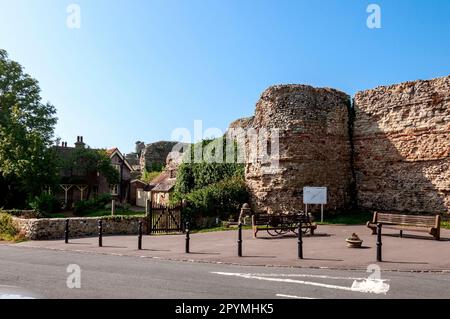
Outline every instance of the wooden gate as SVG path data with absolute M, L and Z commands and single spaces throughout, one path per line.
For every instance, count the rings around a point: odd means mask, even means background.
M 184 232 L 184 226 L 182 222 L 182 205 L 158 205 L 152 203 L 151 208 L 149 214 L 149 234 L 173 233 L 180 232 Z

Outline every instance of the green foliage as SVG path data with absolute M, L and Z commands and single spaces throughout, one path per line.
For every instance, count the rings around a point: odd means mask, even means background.
M 6 51 L 0 49 L 0 206 L 23 206 L 26 199 L 39 195 L 45 186 L 55 184 L 57 179 L 56 160 L 54 152 L 50 147 L 53 143 L 52 139 L 57 118 L 55 116 L 56 110 L 51 104 L 42 102 L 38 82 L 23 71 L 22 65 L 9 59 Z
M 147 183 L 149 183 L 155 178 L 162 173 L 160 172 L 162 171 L 147 171 L 145 168 L 142 174 L 141 180 Z
M 196 214 L 200 214 L 203 216 L 218 216 L 222 218 L 227 217 L 230 213 L 234 213 L 238 212 L 243 203 L 248 202 L 248 193 L 246 188 L 244 179 L 240 176 L 236 175 L 216 183 L 211 184 L 205 187 L 197 189 L 185 195 L 184 197 L 188 202 L 189 204 L 186 210 L 187 214 L 193 215 Z
M 151 163 L 151 165 L 146 165 L 144 169 L 145 171 L 152 172 L 161 172 L 164 168 L 164 164 L 160 163 Z
M 235 176 L 244 176 L 244 169 L 242 164 L 224 163 L 204 163 L 184 163 L 180 165 L 177 174 L 177 179 L 175 187 L 175 196 L 181 197 L 193 191 Z
M 15 226 L 12 218 L 10 214 L 2 213 L 0 210 L 0 240 L 4 239 L 5 240 L 13 240 L 14 238 L 18 233 L 18 231 Z
M 30 207 L 36 211 L 43 214 L 50 214 L 57 213 L 61 208 L 61 203 L 57 197 L 51 194 L 45 193 L 43 193 L 38 196 L 35 197 L 29 204 Z
M 111 164 L 111 160 L 105 150 L 96 150 L 89 148 L 78 147 L 72 152 L 68 158 L 62 159 L 61 164 L 63 170 L 72 172 L 72 176 L 68 180 L 63 182 L 80 182 L 76 179 L 83 179 L 83 181 L 90 186 L 96 183 L 97 177 L 97 173 L 99 173 L 107 179 L 108 183 L 113 184 L 117 184 L 120 178 L 119 173 Z
M 112 200 L 112 198 L 110 194 L 101 194 L 103 195 L 99 195 L 96 199 L 85 200 L 75 203 L 74 212 L 77 215 L 82 215 L 86 213 L 91 211 L 95 211 L 104 209 L 106 205 L 110 203 Z
M 131 211 L 129 209 L 123 208 L 122 209 L 118 208 L 116 211 L 116 214 L 112 217 L 117 217 L 132 216 L 130 217 L 136 216 L 143 217 L 145 216 L 145 212 L 141 212 Z M 111 216 L 111 210 L 107 210 L 103 209 L 104 210 L 90 211 L 87 213 L 83 214 L 83 217 L 94 217 Z
M 190 147 L 190 151 L 186 152 L 182 163 L 179 167 L 177 173 L 177 179 L 174 192 L 171 197 L 172 201 L 186 200 L 189 204 L 185 212 L 190 215 L 199 214 L 203 216 L 217 216 L 224 217 L 232 213 L 238 212 L 242 204 L 248 201 L 249 196 L 245 185 L 243 164 L 233 163 L 227 163 L 225 152 L 226 147 L 223 141 L 223 137 L 215 140 L 205 140 Z M 234 150 L 236 150 L 236 144 L 232 144 Z M 200 163 L 198 160 L 199 154 L 201 154 Z M 215 157 L 216 161 L 210 159 Z

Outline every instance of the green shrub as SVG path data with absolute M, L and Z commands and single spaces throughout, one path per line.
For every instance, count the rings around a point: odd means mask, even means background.
M 235 176 L 193 191 L 184 196 L 189 204 L 186 209 L 186 213 L 191 216 L 197 215 L 213 217 L 226 218 L 231 214 L 235 214 L 238 213 L 242 204 L 248 201 L 249 196 L 246 188 L 244 179 L 239 176 Z
M 30 207 L 34 210 L 40 213 L 45 214 L 50 214 L 58 212 L 61 208 L 61 203 L 58 198 L 51 194 L 43 193 L 40 195 L 35 197 L 29 204 Z
M 155 178 L 161 174 L 161 171 L 148 171 L 144 169 L 141 179 L 143 181 L 147 183 L 149 183 Z
M 177 171 L 177 177 L 174 191 L 171 197 L 171 202 L 178 202 L 185 199 L 189 204 L 184 211 L 185 218 L 190 218 L 194 219 L 199 216 L 208 217 L 217 217 L 222 218 L 227 217 L 231 214 L 239 213 L 240 208 L 243 203 L 248 202 L 249 195 L 245 185 L 244 170 L 244 165 L 236 161 L 228 164 L 226 156 L 226 146 L 223 142 L 223 138 L 219 138 L 214 140 L 204 140 L 190 147 L 183 157 L 183 162 L 179 167 Z M 223 144 L 223 163 L 212 162 L 208 160 L 209 151 L 205 151 L 207 147 L 211 146 L 210 150 L 218 151 Z M 201 154 L 201 162 L 195 162 L 196 158 L 194 153 Z M 234 152 L 235 160 L 237 159 L 237 152 Z M 237 150 L 237 144 L 232 145 Z M 216 154 L 220 157 L 222 154 Z M 201 153 L 200 147 L 203 148 Z
M 13 240 L 14 237 L 18 235 L 18 231 L 15 226 L 11 215 L 1 212 L 0 213 L 0 239 Z
M 92 211 L 104 209 L 105 206 L 111 202 L 112 198 L 113 197 L 109 194 L 103 194 L 96 197 L 98 198 L 93 199 L 80 201 L 74 204 L 74 212 L 76 215 L 80 215 L 87 212 Z

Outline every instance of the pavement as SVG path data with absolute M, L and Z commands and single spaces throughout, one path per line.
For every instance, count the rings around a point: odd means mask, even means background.
M 121 256 L 131 256 L 164 260 L 183 261 L 250 266 L 279 267 L 293 267 L 348 270 L 366 270 L 369 264 L 378 264 L 383 271 L 450 272 L 450 230 L 442 229 L 441 242 L 426 234 L 418 233 L 405 233 L 402 239 L 396 231 L 384 229 L 382 240 L 382 263 L 376 262 L 376 236 L 371 235 L 370 230 L 364 226 L 353 226 L 319 225 L 314 236 L 304 236 L 303 241 L 303 249 L 304 259 L 300 260 L 297 256 L 297 237 L 290 235 L 275 239 L 262 230 L 258 234 L 258 238 L 253 238 L 250 230 L 243 230 L 243 257 L 237 257 L 237 230 L 190 234 L 190 254 L 185 254 L 185 235 L 173 235 L 143 236 L 143 250 L 137 250 L 137 236 L 103 236 L 103 247 L 98 247 L 98 238 L 83 238 L 71 239 L 68 245 L 62 240 L 30 241 L 12 245 L 16 247 L 66 251 Z M 348 248 L 344 240 L 356 232 L 363 241 L 363 247 L 358 249 Z
M 450 299 L 450 273 L 441 273 L 382 272 L 374 265 L 368 270 L 301 269 L 295 268 L 227 265 L 223 264 L 171 261 L 134 257 L 32 248 L 21 245 L 12 246 L 0 245 L 0 298 L 49 298 L 53 299 L 72 298 L 118 298 L 179 299 L 180 306 L 188 299 L 274 299 L 278 298 L 291 299 L 370 299 L 399 298 L 406 299 L 427 298 Z M 220 303 L 242 304 L 238 301 L 221 301 Z M 219 311 L 219 307 L 208 311 Z

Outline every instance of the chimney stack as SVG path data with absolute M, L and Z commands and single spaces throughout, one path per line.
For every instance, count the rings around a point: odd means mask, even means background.
M 75 147 L 79 147 L 83 148 L 85 147 L 85 143 L 83 141 L 83 136 L 77 136 L 77 142 L 75 143 Z

